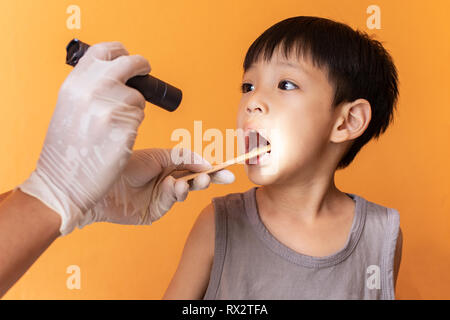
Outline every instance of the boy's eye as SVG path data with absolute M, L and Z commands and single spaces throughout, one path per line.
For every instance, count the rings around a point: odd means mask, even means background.
M 241 92 L 244 93 L 248 92 L 251 87 L 253 87 L 253 85 L 249 83 L 243 83 L 241 86 Z
M 289 81 L 284 80 L 280 82 L 278 87 L 281 89 L 286 90 L 291 90 L 297 88 L 298 88 L 298 86 Z M 289 89 L 290 88 L 292 89 Z

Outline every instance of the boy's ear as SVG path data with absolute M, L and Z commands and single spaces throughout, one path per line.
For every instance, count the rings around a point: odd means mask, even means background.
M 357 138 L 362 135 L 370 123 L 371 117 L 371 107 L 369 102 L 364 99 L 358 99 L 352 102 L 344 103 L 339 109 L 334 126 L 333 131 L 332 129 L 330 140 L 336 143 L 352 140 Z

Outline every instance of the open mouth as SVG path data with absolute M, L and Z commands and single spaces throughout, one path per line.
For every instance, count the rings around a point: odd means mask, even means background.
M 261 132 L 257 130 L 251 129 L 246 133 L 245 138 L 245 151 L 246 153 L 250 152 L 256 148 L 260 148 L 271 144 L 268 138 L 264 136 Z M 246 164 L 258 164 L 262 162 L 262 159 L 266 159 L 269 155 L 271 151 L 272 150 L 270 150 L 265 153 L 246 160 Z

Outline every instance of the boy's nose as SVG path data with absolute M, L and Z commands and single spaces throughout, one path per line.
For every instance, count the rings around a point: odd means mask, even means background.
M 257 112 L 261 113 L 264 112 L 265 112 L 265 108 L 259 105 L 250 105 L 249 107 L 248 105 L 246 109 L 247 113 L 251 114 Z

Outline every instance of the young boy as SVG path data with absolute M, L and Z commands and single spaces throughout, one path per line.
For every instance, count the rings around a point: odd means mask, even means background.
M 322 18 L 301 16 L 287 19 L 276 24 L 264 32 L 250 47 L 245 58 L 241 100 L 236 124 L 247 136 L 254 134 L 271 144 L 271 152 L 244 165 L 249 179 L 260 187 L 215 198 L 200 214 L 187 240 L 179 266 L 165 294 L 167 299 L 394 299 L 394 289 L 400 261 L 402 241 L 398 211 L 371 202 L 357 195 L 338 190 L 334 181 L 334 171 L 347 167 L 365 144 L 385 131 L 392 120 L 398 94 L 396 69 L 390 56 L 379 42 L 343 24 Z M 277 168 L 272 174 L 264 174 L 276 164 Z M 275 129 L 280 133 L 271 137 Z

